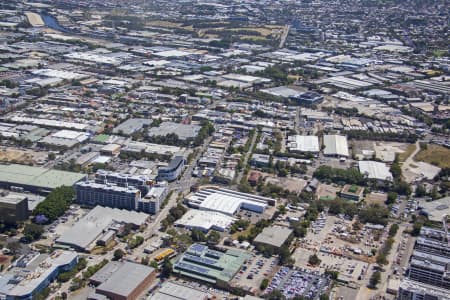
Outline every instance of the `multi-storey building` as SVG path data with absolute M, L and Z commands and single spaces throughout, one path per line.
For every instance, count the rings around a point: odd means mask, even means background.
M 182 174 L 183 168 L 185 164 L 185 160 L 183 156 L 175 156 L 169 164 L 168 166 L 164 167 L 160 167 L 158 170 L 158 180 L 161 181 L 173 181 L 175 180 Z

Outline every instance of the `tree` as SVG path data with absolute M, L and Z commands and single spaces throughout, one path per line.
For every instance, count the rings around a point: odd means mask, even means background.
M 196 229 L 192 229 L 191 232 L 191 237 L 194 242 L 202 242 L 206 241 L 206 237 L 204 233 L 200 230 Z
M 416 197 L 424 197 L 426 194 L 426 190 L 423 184 L 418 184 L 416 188 L 415 193 Z
M 169 258 L 166 257 L 164 260 L 162 267 L 161 274 L 163 277 L 168 278 L 171 274 L 173 270 L 173 266 Z
M 281 266 L 282 265 L 292 265 L 294 262 L 292 258 L 291 259 L 291 254 L 288 246 L 286 245 L 282 245 L 279 251 L 279 257 Z
M 260 286 L 260 290 L 264 290 L 268 287 L 269 281 L 267 278 L 265 278 L 261 281 Z
M 386 203 L 387 205 L 395 203 L 396 200 L 398 196 L 399 195 L 395 192 L 388 192 Z
M 212 244 L 218 244 L 220 240 L 220 236 L 221 237 L 219 232 L 212 230 L 207 237 L 208 242 Z
M 380 281 L 381 279 L 381 272 L 379 271 L 375 271 L 372 275 L 369 282 L 370 286 L 370 287 L 375 288 L 376 288 L 376 287 Z
M 113 254 L 114 260 L 117 260 L 115 261 L 122 259 L 124 255 L 125 254 L 123 250 L 119 249 L 116 249 Z
M 50 160 L 54 160 L 56 157 L 55 153 L 51 152 L 49 152 L 48 155 L 48 159 Z
M 7 244 L 6 248 L 10 250 L 12 254 L 16 255 L 19 249 L 20 251 L 21 246 L 19 242 L 15 241 L 12 241 Z
M 282 300 L 286 299 L 282 293 L 281 291 L 275 289 L 271 292 L 267 294 L 265 298 L 268 300 Z
M 159 268 L 158 263 L 154 260 L 153 259 L 150 263 L 150 266 L 154 268 L 154 269 L 158 269 Z
M 52 222 L 65 213 L 66 210 L 68 209 L 75 197 L 75 192 L 73 188 L 73 187 L 63 186 L 56 188 L 49 194 L 47 196 L 44 201 L 40 202 L 32 213 L 36 216 L 39 215 L 43 215 L 48 219 L 48 223 Z
M 36 224 L 30 223 L 25 225 L 23 232 L 26 238 L 32 241 L 40 239 L 40 238 L 44 232 L 44 230 L 43 226 Z
M 396 234 L 399 228 L 399 225 L 395 223 L 391 225 L 389 231 L 389 235 L 390 237 L 394 237 Z
M 326 294 L 322 294 L 319 299 L 320 300 L 329 300 L 329 296 Z
M 308 263 L 314 266 L 320 265 L 321 261 L 316 254 L 314 254 L 309 256 Z

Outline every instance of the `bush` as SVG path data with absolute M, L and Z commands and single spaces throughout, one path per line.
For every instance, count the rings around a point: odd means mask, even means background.
M 316 254 L 314 254 L 309 256 L 308 263 L 314 266 L 320 265 L 321 261 Z
M 260 290 L 264 290 L 268 287 L 269 281 L 267 278 L 265 278 L 261 281 L 260 286 Z
M 373 273 L 370 279 L 369 283 L 372 288 L 376 288 L 376 287 L 380 281 L 381 279 L 381 275 L 380 271 L 377 271 Z

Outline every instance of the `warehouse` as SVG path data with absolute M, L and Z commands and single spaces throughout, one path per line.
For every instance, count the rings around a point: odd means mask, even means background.
M 153 295 L 148 300 L 204 300 L 209 299 L 208 293 L 189 287 L 171 281 L 167 281 L 162 284 L 160 289 Z
M 294 152 L 299 152 L 318 153 L 320 150 L 318 137 L 316 136 L 309 136 L 296 135 L 292 136 L 288 136 L 288 145 L 289 151 Z
M 329 156 L 344 157 L 348 157 L 349 155 L 347 139 L 345 136 L 335 135 L 324 135 L 323 139 L 324 147 L 323 154 Z
M 359 167 L 360 173 L 366 176 L 370 179 L 375 179 L 381 181 L 392 181 L 393 179 L 392 175 L 388 167 L 383 163 L 372 161 L 360 161 L 359 163 Z
M 162 122 L 158 127 L 154 127 L 149 129 L 148 134 L 150 137 L 155 136 L 165 136 L 169 134 L 176 134 L 180 140 L 184 140 L 191 139 L 195 138 L 198 134 L 201 128 L 199 125 L 185 124 L 170 122 Z
M 91 247 L 95 246 L 94 242 L 104 234 L 109 229 L 116 229 L 116 224 L 131 224 L 137 227 L 142 227 L 147 221 L 149 215 L 142 213 L 97 206 L 88 213 L 88 214 L 81 219 L 72 227 L 62 234 L 56 241 L 57 244 L 69 246 L 82 251 L 89 251 Z
M 86 174 L 55 170 L 39 167 L 30 166 L 15 164 L 0 164 L 0 187 L 9 189 L 12 187 L 18 187 L 31 192 L 41 194 L 47 194 L 54 189 L 61 186 L 72 186 L 86 177 Z
M 420 201 L 419 207 L 421 210 L 421 214 L 425 215 L 431 221 L 435 222 L 440 223 L 446 215 L 450 216 L 450 197 L 445 197 L 431 202 L 423 200 Z
M 223 232 L 231 226 L 236 220 L 236 219 L 230 216 L 221 213 L 201 210 L 191 209 L 183 215 L 181 219 L 180 219 L 175 222 L 175 226 L 183 227 L 189 229 L 198 229 L 202 231 L 207 232 L 212 229 Z
M 225 189 L 220 189 L 208 188 L 199 191 L 194 194 L 188 195 L 185 200 L 189 206 L 202 210 L 219 212 L 227 215 L 232 216 L 240 209 L 244 209 L 260 213 L 264 212 L 267 207 L 276 205 L 276 200 L 271 198 L 263 197 L 245 193 L 241 193 L 236 191 Z
M 154 268 L 140 264 L 124 261 L 112 261 L 107 264 L 90 278 L 90 283 L 97 286 L 96 291 L 97 294 L 103 295 L 113 300 L 128 300 L 137 299 L 151 284 L 155 280 L 156 272 Z

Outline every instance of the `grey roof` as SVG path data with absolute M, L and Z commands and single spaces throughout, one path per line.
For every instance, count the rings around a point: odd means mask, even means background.
M 148 214 L 99 206 L 94 207 L 88 214 L 81 219 L 72 227 L 61 235 L 56 242 L 62 244 L 70 245 L 84 249 L 87 249 L 95 240 L 101 236 L 106 229 L 115 222 L 130 223 L 139 226 L 145 223 L 148 217 Z
M 163 122 L 158 127 L 154 127 L 149 129 L 148 136 L 164 136 L 168 134 L 173 133 L 177 134 L 178 138 L 182 140 L 185 140 L 189 138 L 193 138 L 197 136 L 202 126 L 188 124 L 184 124 L 171 122 Z
M 359 161 L 359 169 L 361 174 L 366 174 L 370 179 L 374 179 L 392 181 L 392 175 L 388 167 L 384 163 L 373 161 Z
M 149 300 L 198 300 L 207 299 L 208 295 L 207 293 L 185 286 L 170 281 L 166 281 L 162 286 L 160 290 L 152 296 L 151 296 Z
M 49 169 L 40 167 L 29 166 L 16 164 L 0 164 L 0 182 L 6 182 L 11 184 L 15 184 L 31 186 L 42 188 L 53 189 L 64 185 L 67 186 L 71 186 L 85 177 L 85 174 Z
M 424 200 L 421 200 L 419 205 L 422 209 L 423 212 L 425 212 L 429 220 L 437 222 L 441 222 L 444 216 L 446 215 L 450 215 L 450 195 L 449 197 L 445 197 L 440 199 L 428 202 Z
M 325 155 L 336 155 L 348 157 L 349 155 L 347 139 L 345 136 L 335 135 L 324 135 L 324 139 L 323 141 L 325 146 L 324 151 L 323 151 Z
M 289 236 L 292 232 L 292 230 L 288 228 L 280 226 L 271 226 L 273 227 L 268 227 L 264 228 L 262 232 L 254 239 L 254 242 L 259 243 L 261 243 L 269 245 L 276 247 L 281 247 L 286 240 L 287 240 Z
M 108 292 L 127 297 L 148 277 L 156 270 L 151 267 L 124 261 L 126 262 L 110 262 L 98 272 L 100 276 L 104 276 L 108 278 L 99 286 L 97 288 L 97 293 Z M 113 267 L 109 266 L 113 263 Z
M 153 122 L 152 121 L 151 119 L 147 119 L 131 118 L 133 119 L 129 119 L 115 127 L 112 132 L 117 134 L 117 133 L 121 132 L 121 133 L 126 135 L 130 135 L 137 131 L 141 130 L 144 126 L 145 125 L 149 125 Z

